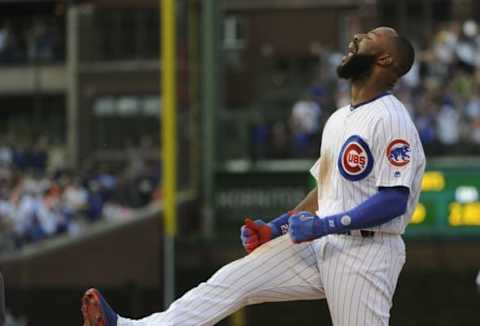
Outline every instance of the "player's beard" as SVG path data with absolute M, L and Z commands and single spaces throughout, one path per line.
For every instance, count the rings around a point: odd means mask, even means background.
M 376 59 L 375 55 L 359 54 L 354 54 L 346 63 L 340 64 L 337 68 L 337 73 L 338 77 L 345 79 L 354 81 L 363 79 L 368 78 L 372 71 L 375 64 Z

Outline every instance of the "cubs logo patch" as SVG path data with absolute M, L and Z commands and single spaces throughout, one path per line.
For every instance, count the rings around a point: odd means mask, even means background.
M 368 145 L 359 135 L 353 135 L 347 139 L 341 149 L 337 164 L 341 175 L 348 180 L 353 181 L 358 181 L 364 179 L 371 171 L 374 164 L 374 160 Z
M 406 141 L 402 139 L 394 139 L 388 146 L 386 150 L 386 155 L 390 163 L 395 166 L 399 167 L 407 165 L 410 161 L 410 144 Z

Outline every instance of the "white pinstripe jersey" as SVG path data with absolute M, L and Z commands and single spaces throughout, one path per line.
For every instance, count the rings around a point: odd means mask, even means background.
M 391 93 L 385 93 L 368 102 L 358 105 L 354 107 L 350 105 L 339 109 L 330 117 L 325 126 L 323 132 L 320 157 L 310 171 L 313 176 L 317 179 L 319 208 L 316 214 L 321 217 L 340 213 L 355 207 L 377 192 L 379 187 L 405 186 L 409 188 L 410 192 L 406 213 L 384 224 L 368 229 L 388 233 L 399 234 L 403 233 L 417 204 L 421 188 L 421 182 L 425 167 L 425 155 L 416 128 L 403 104 Z

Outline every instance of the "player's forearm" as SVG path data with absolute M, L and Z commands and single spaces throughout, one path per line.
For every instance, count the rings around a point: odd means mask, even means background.
M 317 187 L 314 188 L 314 189 L 310 191 L 307 195 L 307 196 L 292 210 L 297 212 L 302 211 L 308 211 L 314 213 L 318 210 L 318 198 Z
M 348 211 L 333 215 L 320 218 L 309 212 L 301 212 L 289 219 L 289 232 L 294 242 L 301 242 L 308 241 L 330 234 L 334 234 L 343 233 L 351 230 L 367 228 L 383 224 L 405 213 L 407 206 L 409 194 L 409 189 L 405 187 L 393 187 L 391 188 L 383 188 L 377 193 L 356 207 Z
M 340 232 L 371 227 L 383 224 L 405 213 L 407 206 L 409 194 L 408 188 L 404 187 L 395 187 L 391 188 L 384 188 L 361 204 L 350 210 L 327 218 L 335 222 L 327 225 L 335 225 L 335 228 Z M 333 229 L 331 233 L 337 233 Z

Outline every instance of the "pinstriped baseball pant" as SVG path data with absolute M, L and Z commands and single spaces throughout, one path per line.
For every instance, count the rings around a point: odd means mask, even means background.
M 190 290 L 170 306 L 166 311 L 153 314 L 140 320 L 132 320 L 120 317 L 118 326 L 201 326 L 212 325 L 244 306 L 266 302 L 326 299 L 334 326 L 381 326 L 388 325 L 393 296 L 399 274 L 405 261 L 405 248 L 402 238 L 397 235 L 388 235 L 376 233 L 374 237 L 368 238 L 345 235 L 330 235 L 309 243 L 293 244 L 287 235 L 275 239 L 259 247 L 252 253 L 221 268 L 206 282 Z

